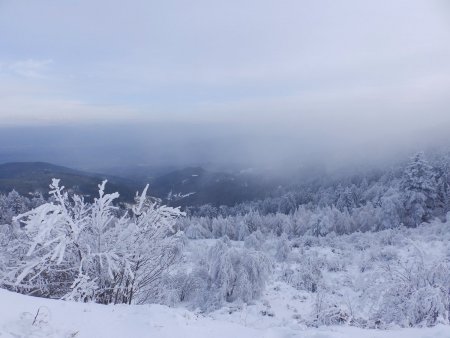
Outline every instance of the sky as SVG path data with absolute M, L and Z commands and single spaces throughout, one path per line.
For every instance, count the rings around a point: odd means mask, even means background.
M 0 159 L 37 160 L 42 159 L 74 165 L 96 166 L 129 163 L 175 162 L 180 163 L 209 162 L 287 163 L 289 158 L 336 158 L 341 161 L 357 154 L 379 156 L 393 149 L 405 149 L 444 139 L 450 128 L 450 3 L 445 0 L 309 0 L 239 0 L 220 1 L 202 0 L 131 1 L 103 0 L 0 0 Z

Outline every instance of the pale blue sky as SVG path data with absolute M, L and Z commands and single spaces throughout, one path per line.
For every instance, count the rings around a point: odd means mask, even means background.
M 450 123 L 450 6 L 447 0 L 281 0 L 216 1 L 206 0 L 125 1 L 111 0 L 0 0 L 0 126 L 111 124 L 126 122 L 130 124 L 170 123 L 232 126 L 237 124 L 253 133 L 275 127 L 277 136 L 295 137 L 299 134 L 313 134 L 316 129 L 333 142 L 344 134 L 346 142 L 373 142 L 380 134 L 401 135 Z

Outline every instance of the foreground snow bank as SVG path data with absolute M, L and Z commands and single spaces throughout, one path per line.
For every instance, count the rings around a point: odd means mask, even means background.
M 292 328 L 274 327 L 266 329 L 259 329 L 228 321 L 224 318 L 215 320 L 209 317 L 205 317 L 182 309 L 174 309 L 159 305 L 137 306 L 105 306 L 94 304 L 75 303 L 37 298 L 17 294 L 0 289 L 0 337 L 63 337 L 67 338 L 72 337 L 120 338 L 133 337 L 175 337 L 192 338 L 213 337 L 217 338 L 226 337 L 265 337 L 269 338 L 286 337 L 327 338 L 358 338 L 362 337 L 379 338 L 450 338 L 450 326 L 439 326 L 428 329 L 407 329 L 388 331 L 365 330 L 348 327 L 339 327 L 312 329 L 305 330 Z

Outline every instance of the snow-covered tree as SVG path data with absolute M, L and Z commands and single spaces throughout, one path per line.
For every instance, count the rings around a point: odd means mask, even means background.
M 45 202 L 40 194 L 35 195 L 31 200 L 25 196 L 21 196 L 17 191 L 13 190 L 5 195 L 0 195 L 0 224 L 10 224 L 15 216 L 16 216 L 44 203 Z
M 291 251 L 291 246 L 288 239 L 286 234 L 283 234 L 278 240 L 276 245 L 276 249 L 275 258 L 280 262 L 285 262 L 287 259 Z
M 331 227 L 332 229 L 332 224 L 330 219 L 328 215 L 325 210 L 327 209 L 321 209 L 314 213 L 310 220 L 309 229 L 310 227 L 309 233 L 314 236 L 319 237 L 319 236 L 323 236 L 330 232 Z
M 405 170 L 400 184 L 400 188 L 403 194 L 404 206 L 404 214 L 405 224 L 409 226 L 416 226 L 422 222 L 429 221 L 432 214 L 431 211 L 434 208 L 437 196 L 437 187 L 433 169 L 425 159 L 423 153 L 419 153 L 414 156 L 412 160 Z

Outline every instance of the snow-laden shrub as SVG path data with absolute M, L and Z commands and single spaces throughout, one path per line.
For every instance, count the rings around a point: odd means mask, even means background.
M 403 245 L 405 237 L 408 233 L 409 229 L 402 228 L 400 233 L 398 228 L 396 229 L 388 229 L 380 232 L 378 238 L 381 245 L 386 246 L 396 246 Z
M 381 249 L 375 249 L 370 251 L 370 258 L 372 261 L 387 262 L 392 261 L 396 261 L 398 258 L 398 253 L 396 249 L 393 247 L 389 246 Z
M 429 285 L 414 291 L 408 305 L 408 316 L 410 319 L 410 326 L 417 326 L 419 325 L 432 326 L 438 323 L 448 323 L 448 312 L 449 308 L 448 297 L 448 289 L 442 289 L 442 287 L 433 287 Z
M 314 236 L 306 235 L 303 236 L 297 239 L 293 240 L 293 246 L 302 248 L 303 247 L 309 247 L 318 246 L 320 242 L 320 239 Z
M 204 266 L 199 266 L 189 273 L 185 271 L 178 271 L 165 274 L 163 278 L 163 284 L 165 289 L 159 302 L 161 302 L 170 306 L 174 306 L 178 304 L 183 303 L 189 306 L 198 307 L 195 305 L 204 303 L 206 301 L 209 279 L 208 272 Z
M 249 303 L 261 296 L 269 277 L 273 263 L 266 255 L 258 251 L 234 247 L 228 239 L 221 239 L 208 249 L 200 259 L 194 263 L 194 268 L 189 271 L 180 270 L 171 274 L 166 277 L 166 292 L 165 303 L 172 305 L 179 303 L 184 303 L 189 307 L 194 309 L 198 308 L 205 312 L 217 309 L 228 303 L 241 302 Z
M 284 233 L 277 241 L 276 246 L 275 258 L 280 262 L 282 262 L 286 261 L 291 251 L 291 246 L 287 237 Z
M 433 262 L 426 262 L 421 257 L 408 264 L 404 264 L 388 265 L 385 269 L 385 278 L 389 278 L 385 284 L 389 287 L 382 293 L 381 300 L 378 310 L 373 314 L 373 318 L 379 320 L 382 325 L 396 324 L 404 327 L 417 326 L 431 326 L 441 323 L 449 323 L 449 301 L 450 269 L 447 264 Z
M 245 222 L 241 221 L 238 224 L 238 230 L 237 228 L 238 237 L 237 239 L 241 241 L 246 239 L 250 234 L 250 230 L 248 225 Z
M 204 228 L 201 222 L 194 220 L 186 227 L 185 228 L 184 232 L 188 239 L 200 239 L 211 238 L 212 236 L 211 232 L 208 229 Z
M 318 290 L 322 283 L 323 277 L 321 269 L 322 264 L 319 260 L 316 255 L 309 255 L 303 257 L 301 264 L 294 268 L 288 268 L 283 271 L 282 280 L 298 290 L 302 290 L 307 291 L 314 293 Z
M 416 289 L 408 288 L 401 284 L 395 284 L 388 289 L 383 295 L 379 310 L 373 318 L 379 320 L 382 325 L 396 324 L 403 327 L 424 326 L 432 326 L 441 323 L 448 323 L 448 291 L 442 289 L 438 287 L 433 287 L 429 285 Z
M 16 217 L 16 225 L 20 224 L 19 234 L 20 240 L 9 245 L 8 250 L 14 259 L 8 262 L 8 267 L 3 279 L 8 288 L 37 295 L 86 301 L 91 300 L 102 303 L 140 303 L 149 301 L 158 293 L 159 283 L 163 271 L 173 263 L 179 252 L 178 240 L 173 234 L 173 227 L 176 218 L 183 214 L 179 210 L 159 205 L 159 203 L 146 197 L 147 185 L 141 196 L 137 197 L 136 203 L 119 218 L 116 217 L 118 210 L 113 203 L 119 193 L 105 194 L 106 181 L 99 185 L 99 196 L 91 203 L 86 203 L 83 198 L 77 195 L 70 196 L 59 184 L 59 180 L 54 179 L 51 185 L 51 201 Z
M 364 253 L 359 259 L 357 263 L 358 269 L 358 271 L 362 273 L 373 270 L 376 265 L 372 255 L 369 253 Z
M 349 322 L 351 318 L 350 311 L 346 305 L 338 301 L 331 295 L 327 293 L 321 291 L 316 294 L 311 315 L 310 323 L 306 323 L 313 326 L 330 325 L 341 325 Z
M 238 300 L 248 302 L 259 297 L 264 288 L 269 276 L 272 263 L 265 254 L 253 250 L 243 249 L 228 246 L 219 240 L 216 245 L 209 249 L 207 262 L 209 274 L 211 279 L 211 289 L 219 294 L 219 298 L 227 302 L 233 302 Z
M 11 226 L 7 224 L 4 224 L 0 225 L 0 276 L 3 276 L 6 272 L 10 254 L 7 249 L 9 244 L 14 240 L 13 231 Z M 2 287 L 2 281 L 0 277 L 0 287 Z
M 324 263 L 328 272 L 333 272 L 345 271 L 346 266 L 345 262 L 342 258 L 337 256 L 332 256 L 334 257 L 327 258 Z
M 216 238 L 220 238 L 224 236 L 226 236 L 233 240 L 237 239 L 237 230 L 232 218 L 218 217 L 219 218 L 214 218 L 212 221 L 212 233 L 215 239 Z
M 261 250 L 262 247 L 265 239 L 263 234 L 258 230 L 251 234 L 246 238 L 245 237 L 244 246 L 248 249 Z

